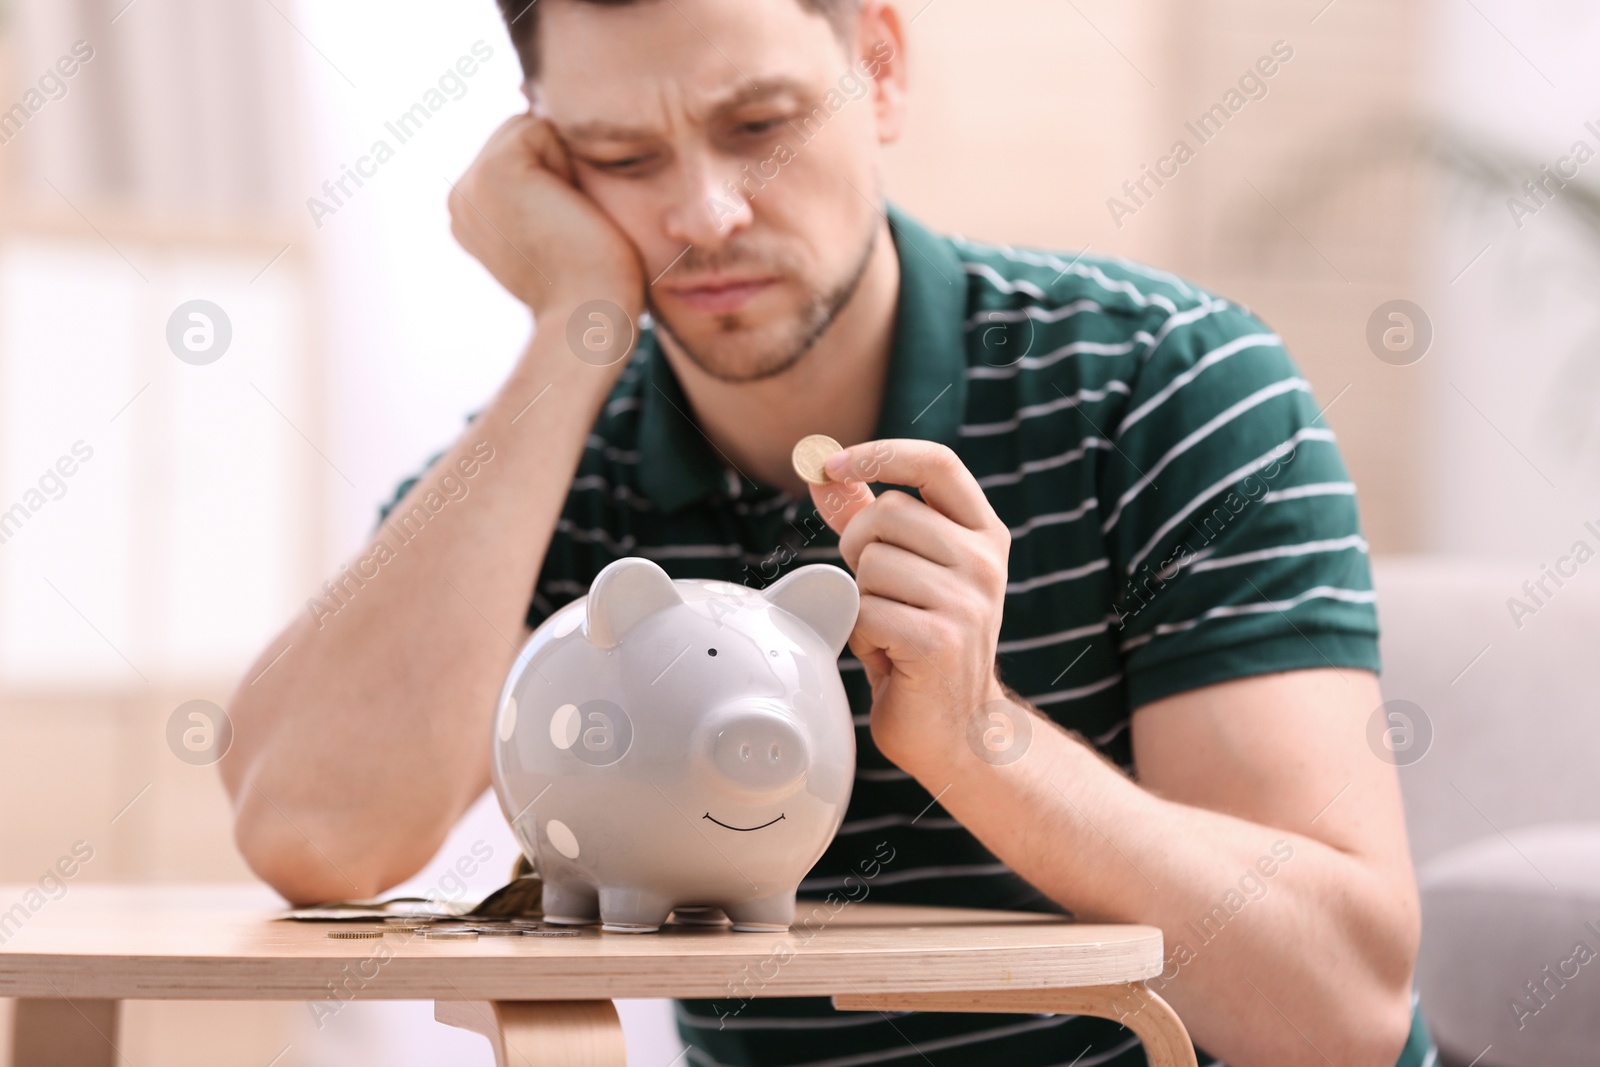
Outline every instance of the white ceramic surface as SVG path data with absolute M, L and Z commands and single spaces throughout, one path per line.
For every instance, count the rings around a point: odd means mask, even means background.
M 679 922 L 722 922 L 724 912 L 736 930 L 781 930 L 793 923 L 795 888 L 825 850 L 843 818 L 855 774 L 854 728 L 836 661 L 856 621 L 860 594 L 848 573 L 830 565 L 804 565 L 761 591 L 717 580 L 673 580 L 655 562 L 630 556 L 601 570 L 588 594 L 555 612 L 528 640 L 503 686 L 494 740 L 493 781 L 502 809 L 544 882 L 544 911 L 549 922 L 593 923 L 618 932 L 654 932 L 676 908 Z

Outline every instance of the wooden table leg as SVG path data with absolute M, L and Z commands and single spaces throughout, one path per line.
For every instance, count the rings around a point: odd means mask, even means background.
M 1192 1042 L 1176 1012 L 1160 997 L 1140 983 L 1055 989 L 986 991 L 982 992 L 853 994 L 833 996 L 833 1006 L 840 1010 L 1038 1013 L 1090 1015 L 1114 1020 L 1134 1031 L 1143 1042 L 1150 1067 L 1197 1067 Z
M 626 1054 L 621 1021 L 611 1000 L 593 1001 L 436 1001 L 435 1016 L 438 1021 L 487 1036 L 494 1050 L 496 1067 L 626 1067 Z
M 115 1000 L 20 999 L 15 1002 L 12 1022 L 11 1067 L 115 1067 L 120 1055 L 116 1047 L 120 1002 Z

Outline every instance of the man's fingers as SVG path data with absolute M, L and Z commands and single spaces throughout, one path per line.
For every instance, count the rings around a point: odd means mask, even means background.
M 865 592 L 861 597 L 859 614 L 855 632 L 870 648 L 881 649 L 894 668 L 915 671 L 919 665 L 935 668 L 924 650 L 932 647 L 933 642 L 928 630 L 933 615 L 924 609 Z
M 875 500 L 875 495 L 867 484 L 859 482 L 834 482 L 823 485 L 809 485 L 810 493 L 819 514 L 832 530 L 842 535 L 852 518 Z
M 865 547 L 855 568 L 859 592 L 933 611 L 944 603 L 949 585 L 949 574 L 943 567 L 896 545 L 873 541 Z
M 547 120 L 529 113 L 519 113 L 508 118 L 487 139 L 477 158 L 468 170 L 468 174 L 496 168 L 509 168 L 508 173 L 524 176 L 539 170 L 549 171 L 569 184 L 573 181 L 571 162 L 563 144 Z
M 874 504 L 855 518 L 840 536 L 840 553 L 850 568 L 859 571 L 858 559 L 869 544 L 879 542 L 895 545 L 944 567 L 955 568 L 961 564 L 963 540 L 971 537 L 971 533 L 923 502 L 900 490 L 890 489 L 878 495 Z
M 893 672 L 893 663 L 882 648 L 873 644 L 857 626 L 850 636 L 848 646 L 852 654 L 863 664 L 869 683 L 874 686 L 874 695 L 876 695 L 876 685 Z
M 940 443 L 914 439 L 891 439 L 866 442 L 849 447 L 829 458 L 824 468 L 832 481 L 876 482 L 908 486 L 918 489 L 924 501 L 937 511 L 969 529 L 980 530 L 994 525 L 998 520 L 976 480 L 950 448 Z
M 530 119 L 530 125 L 522 132 L 521 136 L 540 166 L 554 174 L 571 186 L 575 180 L 571 160 L 564 143 L 549 122 L 543 119 Z

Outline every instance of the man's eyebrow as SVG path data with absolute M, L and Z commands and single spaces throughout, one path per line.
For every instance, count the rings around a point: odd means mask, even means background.
M 797 79 L 786 77 L 774 77 L 748 81 L 737 91 L 713 105 L 712 111 L 726 111 L 784 94 L 804 97 L 809 89 L 804 83 Z
M 808 90 L 806 84 L 798 79 L 786 77 L 772 77 L 748 82 L 726 97 L 714 102 L 708 110 L 709 114 L 723 113 L 786 94 L 804 98 Z M 559 127 L 559 132 L 565 141 L 635 141 L 647 139 L 656 135 L 657 131 L 643 126 L 632 126 L 605 120 L 595 119 Z
M 640 140 L 653 136 L 654 132 L 644 127 L 633 127 L 603 120 L 591 120 L 560 127 L 558 132 L 565 141 L 589 141 L 612 140 L 625 141 Z

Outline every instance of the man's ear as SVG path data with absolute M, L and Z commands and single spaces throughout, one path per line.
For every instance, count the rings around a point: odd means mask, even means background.
M 906 114 L 908 81 L 904 27 L 897 9 L 885 0 L 865 0 L 858 15 L 855 40 L 855 60 L 858 69 L 873 79 L 873 102 L 880 144 L 896 142 L 903 132 Z

